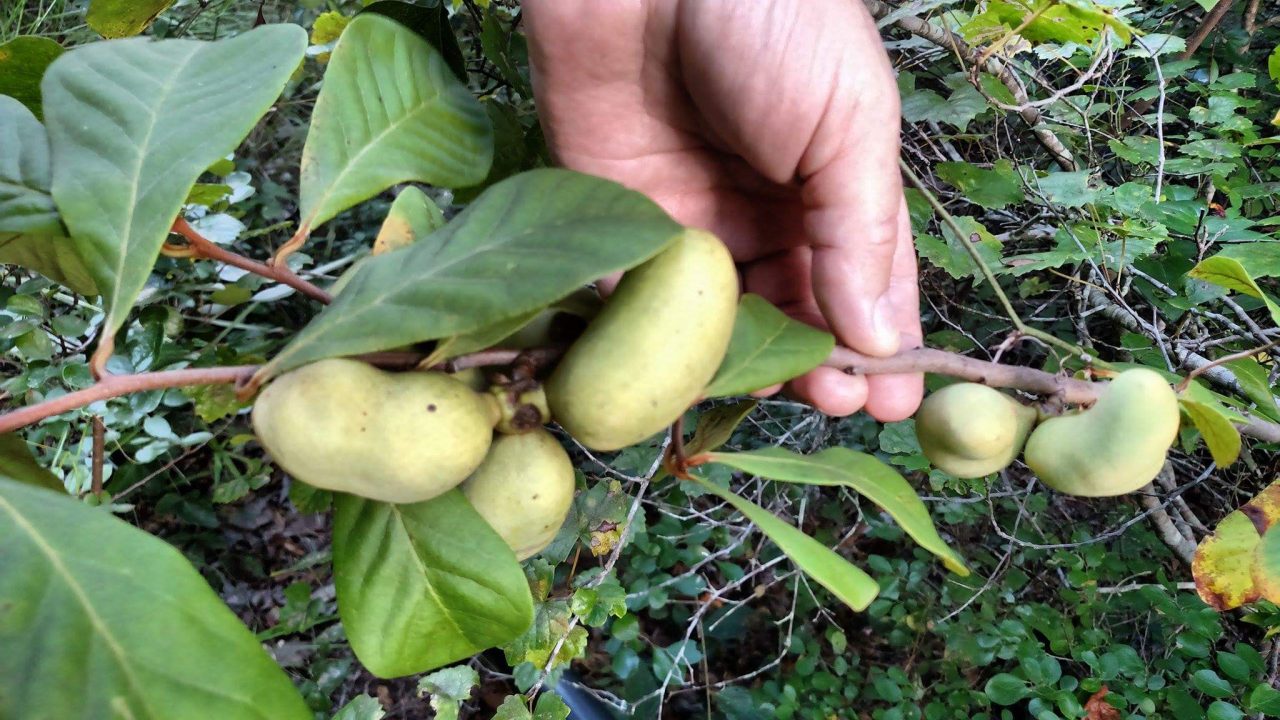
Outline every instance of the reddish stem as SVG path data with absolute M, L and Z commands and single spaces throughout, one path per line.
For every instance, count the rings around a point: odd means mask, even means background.
M 221 247 L 204 237 L 187 222 L 183 217 L 179 216 L 173 223 L 172 231 L 184 237 L 196 256 L 221 262 L 276 281 L 293 288 L 305 295 L 326 304 L 331 303 L 333 299 L 330 294 L 300 277 L 284 263 L 268 265 L 229 251 Z

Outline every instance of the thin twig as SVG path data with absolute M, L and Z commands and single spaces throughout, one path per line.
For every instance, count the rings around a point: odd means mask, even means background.
M 1280 344 L 1280 340 L 1274 340 L 1260 347 L 1231 354 L 1220 357 L 1192 369 L 1184 379 L 1176 386 L 1179 392 L 1184 391 L 1194 379 L 1214 368 L 1236 360 L 1252 357 Z
M 305 295 L 326 304 L 331 303 L 333 298 L 329 293 L 298 276 L 284 263 L 267 264 L 259 262 L 224 249 L 203 236 L 180 215 L 173 223 L 172 231 L 182 236 L 188 243 L 187 248 L 168 248 L 183 255 L 215 260 L 279 282 L 293 288 Z
M 91 476 L 91 492 L 96 497 L 100 497 L 103 491 L 104 441 L 105 427 L 100 415 L 94 415 L 92 419 L 92 453 Z

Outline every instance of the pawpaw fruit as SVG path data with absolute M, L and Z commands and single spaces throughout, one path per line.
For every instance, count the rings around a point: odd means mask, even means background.
M 507 543 L 521 561 L 541 552 L 557 535 L 569 512 L 576 487 L 572 462 L 555 437 L 542 428 L 521 435 L 498 435 L 484 461 L 460 488 L 476 510 Z
M 1011 397 L 985 385 L 964 382 L 949 385 L 926 397 L 915 417 L 917 436 L 924 454 L 934 466 L 957 478 L 973 478 L 985 476 L 1005 468 L 1016 458 L 1035 423 L 1037 411 L 1021 404 Z
M 1031 434 L 1025 453 L 1026 463 L 1046 485 L 1065 494 L 1094 497 L 1112 496 L 1132 492 L 1152 481 L 1162 468 L 1168 450 L 1176 438 L 1179 424 L 1179 412 L 1176 394 L 1161 374 L 1145 369 L 1132 369 L 1121 373 L 1109 383 L 1093 407 L 1075 414 L 1050 418 L 1041 422 Z
M 313 486 L 392 503 L 409 503 L 428 500 L 456 487 L 481 464 L 491 444 L 498 411 L 493 396 L 478 393 L 446 374 L 431 372 L 390 373 L 351 359 L 327 359 L 307 365 L 279 376 L 260 393 L 252 412 L 253 429 L 271 457 L 294 477 Z
M 735 318 L 738 294 L 737 271 L 729 251 L 717 237 L 705 231 L 686 229 L 673 244 L 645 263 L 624 274 L 613 295 L 556 367 L 545 387 L 552 416 L 581 443 L 597 451 L 609 451 L 632 445 L 669 426 L 700 397 L 726 353 Z

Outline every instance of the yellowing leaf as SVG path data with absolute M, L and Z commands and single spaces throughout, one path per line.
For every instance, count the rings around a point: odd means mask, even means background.
M 1241 439 L 1239 431 L 1233 426 L 1230 420 L 1211 405 L 1179 397 L 1180 408 L 1186 413 L 1202 436 L 1216 464 L 1220 467 L 1225 467 L 1235 463 L 1241 450 Z
M 1260 539 L 1280 518 L 1280 482 L 1274 482 L 1239 509 L 1227 515 L 1217 526 L 1214 533 L 1200 542 L 1193 557 L 1192 570 L 1198 593 L 1204 602 L 1219 611 L 1230 610 L 1257 599 L 1262 595 L 1255 579 L 1255 554 Z

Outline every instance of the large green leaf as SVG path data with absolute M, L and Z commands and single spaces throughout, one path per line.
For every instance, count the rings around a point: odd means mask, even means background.
M 40 87 L 41 78 L 49 65 L 63 52 L 63 48 L 51 39 L 38 36 L 20 36 L 0 45 L 0 95 L 7 95 L 21 102 L 38 118 L 43 117 Z
M 790 318 L 762 297 L 747 293 L 740 300 L 729 348 L 715 376 L 704 394 L 708 397 L 720 397 L 744 394 L 796 377 L 818 366 L 830 355 L 835 343 L 833 335 Z
M 396 677 L 433 669 L 519 637 L 533 621 L 533 604 L 527 580 L 513 552 L 472 507 L 458 489 L 429 501 L 398 506 L 347 495 L 336 496 L 333 532 L 334 575 L 340 616 L 352 647 L 362 664 L 378 677 Z
M 751 501 L 695 475 L 691 480 L 705 490 L 725 500 L 759 528 L 806 574 L 831 592 L 844 603 L 855 610 L 864 610 L 879 593 L 879 588 L 874 579 L 830 549 Z
M 424 0 L 419 4 L 394 0 L 382 0 L 365 6 L 361 12 L 380 14 L 397 21 L 415 32 L 429 42 L 442 56 L 460 82 L 466 83 L 468 79 L 465 57 L 450 25 L 448 9 L 444 0 Z
M 233 150 L 277 97 L 305 52 L 307 32 L 297 25 L 265 25 L 233 38 L 213 43 L 185 40 L 152 41 L 140 38 L 94 43 L 69 51 L 53 63 L 43 81 L 44 104 L 53 156 L 52 196 L 106 303 L 105 331 L 110 334 L 121 325 L 146 280 L 173 221 L 200 173 Z
M 544 169 L 523 173 L 492 186 L 452 222 L 426 238 L 395 252 L 368 258 L 342 277 L 343 291 L 258 376 L 262 378 L 322 358 L 382 350 L 416 342 L 467 333 L 543 307 L 602 276 L 632 267 L 654 255 L 674 239 L 680 227 L 646 197 L 612 182 L 564 170 Z
M 379 14 L 368 13 L 357 16 L 345 29 L 333 51 L 313 114 L 301 162 L 300 199 L 304 230 L 314 228 L 356 204 L 400 182 L 418 181 L 451 187 L 462 187 L 483 181 L 492 160 L 492 138 L 488 118 L 480 104 L 453 75 L 443 57 L 424 38 L 398 22 Z
M 122 38 L 137 35 L 150 26 L 163 11 L 174 4 L 175 0 L 91 0 L 90 6 L 85 18 L 90 27 L 106 38 Z
M 68 718 L 131 718 L 142 720 L 225 718 L 260 718 L 264 720 L 309 720 L 313 715 L 287 677 L 187 560 L 172 546 L 109 515 L 65 496 L 0 478 L 0 648 L 0 717 L 27 720 L 62 720 Z
M 52 172 L 48 139 L 45 129 L 26 107 L 12 98 L 0 96 L 0 263 L 16 264 L 36 271 L 85 295 L 96 295 L 96 286 L 63 228 L 50 192 Z
M 63 483 L 47 469 L 40 465 L 32 455 L 24 439 L 16 433 L 0 434 L 0 476 L 30 485 L 63 492 L 65 491 Z
M 948 569 L 963 576 L 970 574 L 960 556 L 947 545 L 938 534 L 925 506 L 913 489 L 899 473 L 873 456 L 841 447 L 833 447 L 809 456 L 796 454 L 782 448 L 772 447 L 753 451 L 737 453 L 712 453 L 711 460 L 758 476 L 784 482 L 830 486 L 845 486 L 866 497 L 890 514 L 920 546 L 939 557 Z

